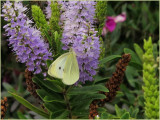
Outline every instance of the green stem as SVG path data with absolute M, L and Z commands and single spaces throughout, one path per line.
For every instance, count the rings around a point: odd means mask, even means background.
M 67 93 L 66 88 L 63 93 L 64 98 L 66 102 L 67 109 L 69 112 L 69 118 L 71 119 L 72 118 L 72 114 L 70 105 L 69 100 L 67 96 Z M 69 90 L 71 88 L 70 86 Z

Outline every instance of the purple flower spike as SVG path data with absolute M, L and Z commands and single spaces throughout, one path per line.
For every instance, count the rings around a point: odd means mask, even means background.
M 46 43 L 44 41 L 41 35 L 40 36 L 40 31 L 39 31 L 35 28 L 31 27 L 31 23 L 34 23 L 26 16 L 25 12 L 27 9 L 25 6 L 24 8 L 21 2 L 16 2 L 12 3 L 8 1 L 3 5 L 2 10 L 2 15 L 6 21 L 11 22 L 4 26 L 6 33 L 7 31 L 7 36 L 9 36 L 9 44 L 13 49 L 13 50 L 17 56 L 18 61 L 22 63 L 26 63 L 26 65 L 28 68 L 28 70 L 33 72 L 36 74 L 37 74 L 41 73 L 42 69 L 41 67 L 44 66 L 45 62 L 47 59 L 51 59 L 52 54 L 48 51 L 49 47 L 50 46 Z
M 94 30 L 93 25 L 94 18 L 95 14 L 95 10 L 94 5 L 95 7 L 96 2 L 92 1 L 72 1 L 64 2 L 60 1 L 59 3 L 62 4 L 62 8 L 61 23 L 63 26 L 63 30 L 62 43 L 64 44 L 63 49 L 66 50 L 72 48 L 75 52 L 76 53 L 80 71 L 80 77 L 77 83 L 75 84 L 77 84 L 80 82 L 84 84 L 86 80 L 87 81 L 93 81 L 93 77 L 96 73 L 96 69 L 98 68 L 98 60 L 100 52 L 100 48 L 99 37 L 96 37 L 96 35 L 97 31 Z

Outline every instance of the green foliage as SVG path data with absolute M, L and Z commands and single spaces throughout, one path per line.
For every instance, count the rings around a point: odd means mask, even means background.
M 115 70 L 115 65 L 120 57 L 121 54 L 126 53 L 131 53 L 132 59 L 125 72 L 124 80 L 114 100 L 103 107 L 98 108 L 100 119 L 144 119 L 144 111 L 147 118 L 158 118 L 158 90 L 158 80 L 156 77 L 158 70 L 158 64 L 156 60 L 159 55 L 158 49 L 159 43 L 157 42 L 158 38 L 158 30 L 159 12 L 158 8 L 159 2 L 144 1 L 142 2 L 134 1 L 130 2 L 120 1 L 116 2 L 112 1 L 104 2 L 106 1 L 98 1 L 96 6 L 96 18 L 98 22 L 97 28 L 98 34 L 96 35 L 100 36 L 105 22 L 106 15 L 111 16 L 115 16 L 125 11 L 127 14 L 127 20 L 122 23 L 118 23 L 115 30 L 111 33 L 108 33 L 106 37 L 102 40 L 102 37 L 100 37 L 101 44 L 100 67 L 98 70 L 93 82 L 86 82 L 82 87 L 81 85 L 75 86 L 65 86 L 61 80 L 47 76 L 44 81 L 44 76 L 34 76 L 33 81 L 41 88 L 37 89 L 37 93 L 43 101 L 43 106 L 49 111 L 43 114 L 47 114 L 47 118 L 54 119 L 69 119 L 67 118 L 79 119 L 88 118 L 89 110 L 89 106 L 92 100 L 95 99 L 105 98 L 104 94 L 99 94 L 99 91 L 107 91 L 104 85 Z M 10 76 L 12 80 L 8 83 L 4 82 L 2 84 L 2 97 L 7 95 L 9 105 L 6 118 L 33 119 L 34 115 L 30 116 L 31 113 L 24 107 L 19 107 L 21 106 L 19 102 L 15 101 L 7 91 L 12 91 L 19 99 L 19 94 L 21 101 L 25 99 L 32 104 L 36 104 L 37 101 L 33 98 L 27 90 L 24 82 L 23 73 L 17 77 L 14 72 L 14 70 L 24 71 L 25 68 L 20 64 L 14 61 L 14 57 L 7 46 L 6 38 L 2 35 L 2 82 L 6 75 Z M 50 49 L 53 53 L 53 57 L 54 61 L 61 54 L 61 44 L 60 40 L 62 35 L 62 28 L 58 25 L 60 14 L 59 10 L 60 6 L 58 6 L 57 2 L 51 2 L 52 16 L 49 20 L 49 24 L 45 19 L 44 14 L 40 8 L 44 8 L 44 2 L 39 2 L 31 2 L 31 4 L 37 4 L 41 3 L 41 7 L 36 6 L 32 6 L 32 15 L 37 27 L 41 32 L 45 40 L 49 42 Z M 151 53 L 151 47 L 146 40 L 147 47 L 145 48 L 146 52 L 144 53 L 142 49 L 143 39 L 151 35 L 152 36 L 153 44 L 153 50 Z M 53 61 L 48 60 L 46 61 L 48 68 Z M 30 1 L 25 1 L 26 5 L 30 4 Z M 6 24 L 2 18 L 2 26 Z M 2 34 L 6 32 L 2 27 Z M 152 58 L 149 54 L 153 53 Z M 145 84 L 143 86 L 143 78 Z M 145 110 L 141 109 L 145 106 Z M 25 101 L 21 104 L 26 104 Z M 41 111 L 41 108 L 36 108 Z M 144 90 L 144 96 L 142 95 Z M 153 67 L 155 67 L 155 72 Z M 11 62 L 11 58 L 13 58 Z M 149 57 L 142 57 L 145 56 Z
M 102 94 L 99 94 L 99 91 L 108 92 L 108 89 L 103 85 L 89 85 L 81 87 L 75 86 L 69 86 L 71 87 L 66 86 L 58 80 L 47 78 L 45 79 L 47 80 L 42 80 L 45 78 L 41 75 L 36 75 L 35 77 L 34 75 L 33 81 L 41 88 L 37 90 L 38 95 L 40 96 L 44 103 L 45 108 L 49 111 L 50 117 L 50 118 L 54 119 L 74 118 L 72 117 L 81 118 L 88 118 L 89 110 L 89 106 L 91 102 L 95 99 L 104 99 L 106 96 Z
M 110 56 L 109 56 L 105 58 L 104 57 L 101 61 L 100 59 L 100 64 L 103 64 L 108 62 L 114 59 L 121 58 L 121 56 L 119 55 L 112 55 Z
M 105 19 L 107 15 L 107 1 L 97 1 L 96 8 L 96 18 L 97 18 L 99 23 L 98 30 L 98 35 L 100 36 L 102 32 L 103 27 L 105 23 Z
M 26 107 L 35 112 L 39 114 L 40 115 L 45 116 L 43 117 L 48 118 L 48 114 L 38 108 L 34 106 L 30 103 L 20 96 L 17 95 L 17 94 L 10 92 L 9 92 L 14 98 Z
M 36 5 L 32 5 L 32 14 L 33 18 L 36 23 L 37 28 L 41 30 L 41 31 L 44 36 L 45 32 L 43 31 L 48 31 L 49 27 L 49 26 L 45 18 L 45 14 L 44 16 L 43 12 L 40 7 Z
M 139 45 L 135 43 L 134 45 L 134 49 L 136 52 L 142 63 L 143 61 L 143 51 Z
M 17 114 L 20 120 L 21 119 L 28 119 L 24 116 L 26 115 L 23 115 L 23 113 L 19 111 L 18 110 Z
M 153 49 L 152 40 L 150 36 L 148 41 L 144 39 L 144 48 L 145 52 L 143 56 L 143 79 L 144 83 L 143 88 L 144 92 L 145 106 L 145 112 L 146 118 L 152 119 L 155 118 L 153 119 L 158 119 L 159 117 L 159 96 L 158 92 L 159 94 L 158 87 L 159 89 L 158 84 L 158 78 L 156 78 L 156 74 L 154 66 L 155 62 L 153 54 Z
M 136 68 L 140 70 L 142 70 L 142 61 L 140 59 L 139 55 L 137 54 L 132 50 L 128 48 L 124 48 L 124 53 L 129 54 L 127 53 L 131 54 L 131 60 L 129 64 L 131 66 Z
M 62 35 L 62 30 L 59 24 L 60 20 L 60 6 L 57 1 L 51 1 L 51 5 L 50 5 L 52 13 L 51 14 L 51 18 L 49 20 L 50 31 L 50 35 L 52 42 L 52 48 L 54 49 L 54 53 L 57 54 L 60 52 L 61 48 L 61 44 L 60 40 Z
M 52 1 L 50 6 L 51 8 L 52 14 L 51 12 L 51 17 L 49 21 L 50 28 L 53 33 L 56 31 L 59 33 L 63 32 L 62 31 L 60 28 L 59 24 L 60 18 L 60 7 L 57 1 L 52 2 L 54 1 Z
M 42 34 L 49 43 L 51 48 L 52 48 L 53 54 L 58 54 L 61 49 L 61 44 L 60 40 L 61 36 L 61 32 L 59 24 L 60 12 L 59 6 L 57 2 L 51 2 L 51 6 L 52 12 L 51 17 L 49 23 L 49 25 L 45 18 L 45 16 L 42 11 L 40 7 L 35 5 L 32 5 L 32 15 L 34 19 L 34 20 L 36 23 L 37 28 L 39 28 L 41 30 Z
M 105 19 L 107 14 L 107 1 L 97 1 L 96 6 L 96 16 L 98 23 L 97 29 L 98 31 L 97 35 L 100 36 L 101 36 L 103 27 L 105 23 Z M 105 47 L 103 45 L 103 41 L 102 37 L 100 37 L 100 41 L 101 47 L 100 46 L 101 52 L 99 60 L 100 58 L 100 60 L 104 57 L 105 53 Z

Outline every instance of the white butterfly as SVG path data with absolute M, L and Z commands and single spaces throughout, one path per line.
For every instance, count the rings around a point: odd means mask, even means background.
M 62 79 L 62 82 L 67 85 L 71 85 L 77 82 L 79 78 L 79 68 L 76 56 L 76 53 L 72 50 L 67 53 L 65 53 L 56 59 L 50 66 L 48 70 L 48 74 L 53 77 L 57 78 Z

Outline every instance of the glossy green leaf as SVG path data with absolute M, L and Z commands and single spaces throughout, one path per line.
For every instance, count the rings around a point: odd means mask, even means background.
M 137 118 L 137 113 L 138 115 L 139 109 L 138 108 L 134 108 L 132 105 L 129 110 L 130 116 L 133 118 Z
M 29 109 L 44 117 L 46 118 L 50 118 L 49 117 L 48 113 L 45 112 L 34 106 L 30 103 L 20 96 L 17 95 L 17 94 L 10 92 L 9 92 L 16 100 Z
M 127 68 L 125 72 L 126 77 L 129 83 L 132 87 L 135 87 L 135 84 L 138 80 L 134 78 L 137 78 L 139 75 L 136 69 L 137 68 L 135 68 L 131 66 L 127 66 Z
M 51 95 L 55 93 L 55 92 L 49 89 L 48 90 L 48 86 L 47 88 L 43 83 L 42 84 L 39 80 L 32 78 L 33 82 L 34 82 L 41 88 L 42 88 L 38 94 L 41 98 L 42 96 L 42 100 L 45 96 L 44 95 L 45 93 Z M 38 89 L 38 91 L 39 91 L 39 90 Z M 45 90 L 45 91 L 44 92 L 44 90 Z
M 56 102 L 65 103 L 64 99 L 60 94 L 54 93 L 50 94 L 44 90 L 43 89 L 40 89 L 36 90 L 38 95 L 40 96 L 43 101 L 48 102 Z
M 83 110 L 88 110 L 90 105 L 93 100 L 91 99 L 92 100 L 88 100 L 82 103 L 72 106 L 72 111 Z M 78 102 L 78 101 L 77 100 L 77 102 Z
M 107 112 L 107 109 L 103 107 L 98 107 L 97 109 L 98 113 L 103 113 Z
M 134 44 L 134 49 L 136 52 L 142 63 L 143 59 L 143 51 L 139 45 L 135 43 Z
M 121 117 L 121 119 L 129 119 L 130 117 L 130 116 L 129 112 L 125 112 Z
M 68 110 L 61 110 L 56 112 L 55 112 L 51 114 L 50 118 L 53 119 L 64 119 L 68 118 L 69 112 Z
M 64 104 L 62 104 L 57 102 L 53 102 L 51 103 L 44 103 L 45 108 L 49 111 L 53 113 L 58 111 L 61 110 L 65 110 L 66 109 L 66 105 Z
M 123 108 L 122 110 L 116 105 L 115 104 L 115 108 L 116 114 L 119 118 L 120 117 L 125 113 L 125 110 Z
M 60 87 L 64 88 L 65 85 L 64 84 L 62 81 L 63 80 L 57 79 L 53 78 L 55 79 L 47 77 L 46 80 L 50 81 L 51 82 L 56 85 L 60 86 Z
M 121 58 L 121 56 L 119 55 L 110 55 L 112 56 L 107 56 L 109 57 L 103 58 L 101 61 L 100 59 L 100 64 L 103 64 L 115 59 Z
M 135 52 L 128 48 L 124 48 L 124 53 L 128 53 L 131 54 L 131 62 L 136 62 L 134 63 L 142 64 L 141 60 L 139 58 Z
M 9 84 L 5 82 L 2 83 L 3 87 L 8 91 L 17 93 L 16 92 L 16 90 Z
M 19 111 L 17 113 L 19 119 L 28 119 L 24 116 L 26 115 L 21 114 L 23 113 Z
M 159 52 L 158 51 L 157 43 L 156 45 L 154 42 L 153 47 L 153 51 L 154 59 L 156 60 Z
M 55 96 L 46 96 L 42 99 L 46 102 L 56 102 L 65 103 L 65 101 L 63 99 L 59 98 L 58 97 L 54 95 Z
M 106 81 L 111 77 L 104 77 L 106 78 L 100 77 L 96 77 L 94 81 L 93 80 L 94 84 L 102 81 Z
M 129 66 L 131 66 L 137 69 L 138 70 L 142 70 L 143 68 L 142 64 L 141 64 L 131 61 L 130 63 L 129 61 Z
M 92 94 L 82 95 L 74 96 L 74 97 L 71 101 L 71 105 L 74 106 L 82 104 L 85 104 L 85 100 L 86 101 L 97 99 L 103 99 L 107 97 L 103 94 L 96 93 L 98 94 Z M 77 101 L 78 101 L 78 102 L 77 103 Z
M 47 65 L 48 69 L 49 67 L 52 63 L 54 61 L 50 60 L 48 60 L 46 61 Z
M 38 84 L 38 83 L 43 85 L 49 89 L 55 92 L 57 92 L 62 93 L 63 91 L 63 89 L 58 85 L 53 83 L 53 82 L 46 80 L 40 79 L 35 76 L 35 77 L 31 79 Z
M 48 32 L 48 29 L 46 28 L 42 30 L 46 37 L 50 45 L 52 46 L 52 40 Z
M 79 110 L 72 111 L 72 115 L 75 116 L 81 117 L 88 118 L 89 112 L 89 110 L 81 110 L 77 109 Z
M 108 92 L 108 89 L 104 86 L 106 85 L 94 85 L 90 86 L 86 86 L 73 88 L 68 92 L 68 95 L 75 95 L 80 94 L 84 94 L 89 93 L 87 94 L 93 93 L 97 93 L 95 92 L 101 91 Z
M 54 32 L 54 36 L 55 38 L 54 39 L 57 46 L 57 52 L 58 54 L 61 48 L 60 45 L 61 45 L 60 38 L 60 36 L 57 31 Z
M 18 78 L 18 91 L 17 89 L 18 93 L 23 93 L 24 92 L 24 88 L 22 84 L 23 78 L 23 74 L 20 74 Z
M 101 114 L 100 120 L 101 119 L 109 119 L 108 113 L 104 112 Z

